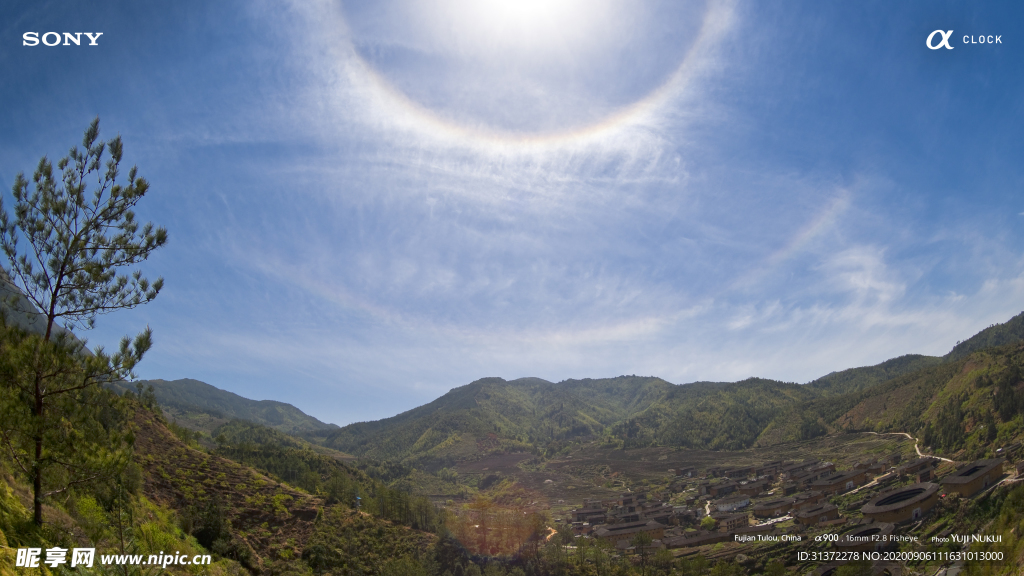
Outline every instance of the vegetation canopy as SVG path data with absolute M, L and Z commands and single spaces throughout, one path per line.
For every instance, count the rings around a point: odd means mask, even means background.
M 12 279 L 47 320 L 45 339 L 49 341 L 54 320 L 61 319 L 66 328 L 92 328 L 96 315 L 139 305 L 155 298 L 164 283 L 162 277 L 151 283 L 136 270 L 129 276 L 117 272 L 122 268 L 140 263 L 167 241 L 167 229 L 148 223 L 140 228 L 133 210 L 149 189 L 148 181 L 137 176 L 137 167 L 130 168 L 126 185 L 117 183 L 124 148 L 120 136 L 105 143 L 99 141 L 99 121 L 97 117 L 86 130 L 82 143 L 84 150 L 75 147 L 56 164 L 62 175 L 59 181 L 54 177 L 53 165 L 46 156 L 42 157 L 33 176 L 34 190 L 21 172 L 17 175 L 12 192 L 15 201 L 13 220 L 0 202 L 0 247 L 9 260 Z M 108 149 L 111 154 L 104 167 L 103 156 Z M 95 177 L 98 183 L 90 190 L 89 181 Z
M 91 329 L 97 315 L 136 306 L 154 300 L 163 285 L 162 277 L 151 283 L 138 269 L 127 275 L 119 271 L 139 263 L 167 242 L 167 230 L 149 223 L 139 226 L 133 209 L 150 188 L 133 165 L 124 183 L 118 182 L 124 147 L 119 136 L 105 142 L 99 141 L 99 118 L 85 130 L 81 149 L 77 146 L 57 162 L 60 178 L 55 177 L 53 164 L 44 155 L 33 174 L 32 188 L 22 172 L 17 175 L 13 188 L 13 217 L 0 201 L 0 247 L 10 263 L 3 280 L 17 287 L 6 303 L 12 312 L 40 328 L 41 335 L 14 329 L 4 330 L 2 380 L 4 389 L 2 440 L 14 462 L 32 479 L 34 498 L 34 523 L 42 524 L 42 499 L 106 474 L 110 464 L 125 460 L 114 456 L 131 439 L 129 434 L 83 434 L 92 424 L 106 422 L 110 431 L 119 428 L 101 414 L 111 406 L 98 389 L 98 384 L 133 377 L 132 370 L 152 344 L 149 327 L 132 340 L 125 336 L 116 352 L 108 355 L 101 347 L 90 353 L 70 331 L 74 328 Z

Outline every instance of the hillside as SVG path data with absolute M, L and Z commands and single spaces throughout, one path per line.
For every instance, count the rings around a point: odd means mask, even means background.
M 662 445 L 696 449 L 733 450 L 804 440 L 828 434 L 856 430 L 899 431 L 934 435 L 955 433 L 941 421 L 968 414 L 960 431 L 965 439 L 981 418 L 990 426 L 993 413 L 1000 430 L 992 439 L 1017 437 L 1018 432 L 1009 428 L 1014 409 L 1004 407 L 1002 419 L 992 403 L 1010 392 L 991 392 L 988 400 L 965 398 L 964 378 L 955 377 L 966 366 L 984 365 L 986 374 L 1002 373 L 1017 360 L 1005 356 L 1009 349 L 994 353 L 989 345 L 1023 341 L 1024 315 L 991 327 L 960 343 L 944 358 L 916 355 L 901 356 L 876 365 L 834 372 L 803 385 L 754 378 L 734 383 L 699 382 L 677 386 L 658 378 L 629 376 L 604 379 L 566 380 L 557 384 L 534 378 L 510 381 L 489 377 L 455 389 L 428 404 L 384 420 L 351 424 L 328 434 L 323 444 L 345 452 L 376 459 L 442 465 L 495 452 L 531 451 L 549 454 L 568 443 L 595 439 L 610 447 L 633 448 Z M 945 442 L 938 449 L 960 449 L 970 443 Z M 956 409 L 954 398 L 962 398 L 968 404 Z
M 120 383 L 110 386 L 122 394 L 126 390 L 134 390 L 139 383 L 144 387 L 152 386 L 158 403 L 170 417 L 183 426 L 208 433 L 234 419 L 244 420 L 270 427 L 285 433 L 313 439 L 321 438 L 337 428 L 335 424 L 328 424 L 306 414 L 291 404 L 269 400 L 251 400 L 200 381 L 191 379 L 168 381 L 158 379 L 137 381 L 133 383 Z
M 646 408 L 666 396 L 672 385 L 658 378 L 624 377 L 612 379 L 569 381 L 558 384 L 535 378 L 506 381 L 500 378 L 486 378 L 452 390 L 435 401 L 388 419 L 349 425 L 329 435 L 323 444 L 345 452 L 377 459 L 411 459 L 444 461 L 471 457 L 494 450 L 530 450 L 534 445 L 562 439 L 592 437 L 602 434 L 606 427 Z
M 431 403 L 384 420 L 347 425 L 326 438 L 325 445 L 356 455 L 378 459 L 445 462 L 476 457 L 494 451 L 526 451 L 541 447 L 559 447 L 561 442 L 598 439 L 625 448 L 658 444 L 711 449 L 738 449 L 750 446 L 779 411 L 817 396 L 817 391 L 796 384 L 757 379 L 734 383 L 703 382 L 680 386 L 652 377 L 623 376 L 609 379 L 566 380 L 557 384 L 537 379 L 507 381 L 491 377 L 454 389 Z
M 136 458 L 143 468 L 143 493 L 154 501 L 180 511 L 188 524 L 200 534 L 200 543 L 234 559 L 251 569 L 266 568 L 272 561 L 297 556 L 312 533 L 314 520 L 321 501 L 271 479 L 235 462 L 193 449 L 181 442 L 148 411 L 140 410 L 136 413 Z
M 897 378 L 876 387 L 857 398 L 855 403 L 835 421 L 837 427 L 846 430 L 898 431 L 910 433 L 920 438 L 923 444 L 937 451 L 962 459 L 980 456 L 992 448 L 1019 441 L 1024 433 L 1022 418 L 1024 414 L 1024 343 L 979 350 L 959 359 Z
M 973 352 L 987 348 L 1015 343 L 1024 341 L 1024 311 L 1005 323 L 995 324 L 981 331 L 967 340 L 960 342 L 943 358 L 948 361 L 958 360 Z
M 279 481 L 239 461 L 193 448 L 181 441 L 151 412 L 139 410 L 135 414 L 136 438 L 136 460 L 142 468 L 143 484 L 142 493 L 151 500 L 177 511 L 186 530 L 194 534 L 199 542 L 215 553 L 234 559 L 254 573 L 305 573 L 312 564 L 319 570 L 345 568 L 342 573 L 376 573 L 384 559 L 420 554 L 436 540 L 433 535 L 404 527 L 353 509 L 354 496 L 361 492 L 371 503 L 372 481 L 356 471 L 335 462 L 332 471 L 342 501 L 334 503 Z M 250 454 L 259 451 L 251 447 Z
M 345 453 L 381 461 L 438 467 L 496 452 L 531 452 L 550 455 L 572 442 L 597 441 L 608 447 L 630 448 L 661 445 L 695 449 L 730 450 L 772 445 L 853 430 L 925 432 L 924 420 L 960 414 L 946 398 L 961 383 L 952 376 L 965 359 L 991 346 L 1024 340 L 1024 313 L 1003 324 L 993 325 L 959 344 L 943 358 L 907 354 L 876 365 L 837 371 L 802 385 L 754 378 L 734 383 L 700 382 L 678 386 L 656 377 L 621 376 L 616 378 L 571 380 L 554 383 L 533 377 L 510 381 L 488 377 L 454 389 L 430 403 L 387 419 L 352 424 L 341 428 L 312 418 L 289 404 L 271 401 L 253 401 L 195 380 L 142 381 L 143 386 L 152 385 L 157 401 L 178 424 L 210 434 L 234 420 L 249 421 Z M 933 407 L 940 400 L 948 403 L 945 413 Z
M 142 554 L 140 562 L 159 551 L 180 552 L 185 556 L 212 554 L 212 566 L 160 570 L 151 566 L 125 573 L 208 574 L 212 576 L 341 574 L 370 575 L 397 574 L 395 566 L 426 564 L 450 570 L 467 561 L 463 553 L 439 545 L 439 537 L 422 529 L 438 531 L 441 519 L 431 502 L 390 488 L 348 464 L 311 450 L 307 442 L 255 424 L 235 420 L 220 431 L 221 445 L 212 453 L 189 441 L 189 430 L 167 423 L 161 415 L 142 406 L 132 394 L 121 399 L 128 405 L 134 440 L 132 460 L 116 479 L 75 486 L 74 491 L 46 503 L 42 531 L 31 524 L 31 492 L 23 477 L 7 466 L 11 463 L 0 458 L 0 574 L 23 573 L 10 571 L 17 547 L 94 546 L 99 554 Z M 123 573 L 109 566 L 97 565 L 96 573 Z M 41 575 L 58 573 L 40 566 Z M 111 393 L 102 390 L 100 396 L 111 400 Z
M 112 548 L 114 527 L 127 511 L 147 550 L 174 547 L 215 556 L 214 574 L 240 573 L 240 566 L 255 574 L 361 574 L 468 573 L 466 551 L 443 536 L 447 529 L 475 547 L 478 508 L 496 504 L 533 508 L 540 502 L 571 502 L 663 481 L 666 467 L 752 458 L 750 454 L 837 454 L 854 461 L 874 449 L 889 454 L 896 442 L 912 455 L 912 439 L 848 432 L 903 432 L 919 438 L 923 450 L 962 460 L 994 455 L 994 448 L 1024 440 L 1024 318 L 1023 314 L 960 343 L 943 358 L 907 354 L 876 365 L 834 372 L 804 385 L 756 378 L 731 383 L 705 382 L 677 385 L 655 377 L 626 376 L 562 381 L 487 378 L 453 389 L 433 402 L 387 419 L 338 427 L 313 418 L 287 403 L 250 400 L 195 380 L 156 380 L 110 385 L 125 395 L 117 401 L 136 407 L 129 421 L 134 432 L 134 459 L 114 493 L 106 486 L 77 489 L 67 500 L 47 504 L 47 523 L 62 531 L 51 542 L 90 539 Z M 0 464 L 0 545 L 40 541 L 26 527 L 25 484 Z M 518 519 L 512 551 L 548 532 L 542 514 L 531 529 L 522 510 L 514 509 L 505 519 Z M 1007 517 L 998 527 L 1009 539 L 1018 516 Z M 854 447 L 860 437 L 879 443 L 879 447 Z M 135 385 L 152 389 L 152 395 L 134 396 Z M 439 511 L 425 494 L 450 503 Z M 189 429 L 204 431 L 202 447 Z M 1020 502 L 1019 491 L 1008 497 L 1008 502 Z
M 1024 340 L 1024 313 L 1003 324 L 993 325 L 961 343 L 943 358 L 910 354 L 877 364 L 834 372 L 803 385 L 754 378 L 734 383 L 698 382 L 679 386 L 655 377 L 622 376 L 615 378 L 570 380 L 554 383 L 533 377 L 510 381 L 487 377 L 452 390 L 432 402 L 390 418 L 340 427 L 319 421 L 288 404 L 272 401 L 253 401 L 195 380 L 143 381 L 143 386 L 152 385 L 159 404 L 177 423 L 209 434 L 235 419 L 259 424 L 346 453 L 382 461 L 418 463 L 436 467 L 494 452 L 551 452 L 570 442 L 593 440 L 622 448 L 660 445 L 699 449 L 732 450 L 807 439 L 851 429 L 871 429 L 874 422 L 896 420 L 909 430 L 920 424 L 918 416 L 908 417 L 916 408 L 901 409 L 898 417 L 882 402 L 882 416 L 868 399 L 904 381 L 923 378 L 936 385 L 928 374 L 943 374 L 961 359 L 986 348 Z M 928 400 L 903 393 L 899 396 L 919 407 Z M 866 425 L 857 414 L 872 414 Z
M 910 354 L 889 360 L 874 366 L 854 368 L 832 373 L 810 382 L 806 386 L 815 390 L 826 396 L 835 396 L 863 390 L 879 383 L 887 381 L 902 375 L 943 363 L 943 358 Z

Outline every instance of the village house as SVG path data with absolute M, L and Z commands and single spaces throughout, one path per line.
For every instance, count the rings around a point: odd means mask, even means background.
M 956 492 L 962 497 L 969 497 L 995 483 L 1002 474 L 1004 459 L 985 459 L 973 462 L 957 470 L 940 481 L 942 487 L 949 493 Z
M 721 512 L 731 512 L 745 507 L 750 504 L 750 498 L 744 495 L 722 498 L 714 502 L 714 505 L 717 510 Z
M 776 473 L 782 467 L 783 463 L 782 461 L 772 461 L 754 467 L 754 475 L 759 477 Z
M 828 503 L 824 503 L 813 507 L 805 508 L 796 515 L 796 521 L 803 525 L 811 525 L 835 519 L 839 517 L 839 511 L 836 505 Z
M 632 510 L 625 510 L 624 507 L 616 507 L 606 515 L 606 524 L 612 524 L 631 523 L 640 521 L 642 515 L 632 507 Z
M 749 467 L 737 467 L 725 471 L 724 475 L 728 478 L 737 480 L 741 479 L 745 479 L 751 475 L 752 469 Z
M 818 463 L 818 460 L 810 459 L 800 462 L 787 464 L 780 469 L 780 478 L 785 479 L 789 479 L 793 474 L 807 470 Z
M 732 481 L 727 481 L 709 486 L 707 493 L 711 496 L 717 498 L 732 493 L 737 489 L 739 485 Z
M 830 462 L 814 465 L 804 470 L 795 473 L 790 476 L 790 481 L 796 482 L 802 486 L 806 487 L 815 481 L 829 477 L 835 474 L 835 468 L 834 464 Z
M 757 480 L 739 484 L 738 492 L 747 496 L 757 496 L 768 489 L 768 482 L 763 480 Z
M 890 465 L 886 461 L 882 460 L 878 460 L 867 468 L 868 473 L 874 475 L 879 475 L 885 472 L 890 469 Z
M 601 524 L 605 522 L 606 516 L 606 512 L 600 501 L 590 500 L 585 500 L 583 508 L 575 509 L 570 511 L 570 516 L 573 522 L 588 522 L 592 524 Z
M 647 501 L 647 497 L 645 493 L 637 492 L 626 492 L 621 494 L 618 503 L 623 506 L 636 506 Z
M 791 498 L 779 498 L 758 503 L 751 509 L 755 517 L 764 519 L 782 516 L 788 512 L 795 505 L 795 500 Z
M 684 506 L 673 506 L 673 516 L 676 521 L 682 523 L 691 522 L 701 518 L 704 514 L 704 509 L 695 509 Z
M 587 536 L 591 535 L 595 527 L 595 526 L 587 522 L 571 522 L 571 528 L 574 536 Z
M 820 491 L 807 491 L 792 495 L 792 497 L 795 502 L 793 506 L 794 509 L 799 509 L 818 504 L 825 500 L 825 495 Z
M 812 474 L 810 471 L 802 470 L 803 471 L 798 471 L 791 474 L 787 477 L 788 482 L 800 486 L 807 486 L 813 481 L 819 479 L 819 475 Z
M 641 507 L 640 511 L 641 515 L 641 519 L 653 520 L 665 525 L 671 525 L 675 518 L 675 510 L 672 505 L 661 502 L 650 502 Z
M 818 464 L 814 465 L 808 468 L 809 471 L 817 473 L 821 476 L 835 471 L 836 469 L 835 464 L 831 462 L 825 462 Z
M 937 458 L 929 457 L 921 457 L 905 463 L 897 467 L 897 474 L 901 477 L 912 476 L 927 468 L 933 468 L 938 462 Z
M 721 532 L 731 533 L 738 529 L 749 525 L 749 520 L 747 514 L 741 513 L 715 513 L 710 516 L 718 522 L 718 530 Z
M 688 478 L 693 477 L 696 473 L 696 469 L 693 467 L 689 467 L 685 468 L 679 468 L 675 469 L 675 477 L 683 477 Z
M 597 538 L 614 542 L 629 541 L 637 534 L 641 532 L 645 532 L 649 534 L 652 539 L 661 539 L 664 533 L 665 526 L 652 520 L 647 520 L 620 524 L 599 526 L 594 529 L 593 535 Z
M 866 480 L 866 470 L 854 470 L 843 473 L 838 473 L 812 482 L 810 486 L 813 490 L 820 491 L 824 494 L 829 495 L 839 494 L 853 489 L 864 484 Z

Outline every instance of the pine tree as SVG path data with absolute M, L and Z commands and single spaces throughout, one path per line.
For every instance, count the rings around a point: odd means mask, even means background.
M 132 340 L 126 336 L 115 353 L 107 354 L 101 347 L 89 352 L 70 330 L 92 328 L 98 315 L 137 306 L 155 299 L 163 284 L 162 277 L 151 283 L 136 269 L 129 276 L 119 272 L 142 262 L 167 241 L 167 230 L 149 223 L 140 227 L 133 210 L 150 187 L 132 166 L 124 183 L 119 183 L 123 146 L 119 136 L 107 142 L 99 141 L 99 118 L 86 129 L 80 150 L 77 146 L 58 162 L 59 178 L 55 176 L 53 164 L 44 155 L 34 172 L 32 189 L 22 173 L 17 174 L 13 188 L 14 208 L 12 217 L 0 201 L 0 247 L 9 260 L 8 278 L 26 297 L 9 299 L 8 308 L 17 314 L 43 319 L 45 328 L 41 336 L 7 328 L 0 383 L 11 392 L 2 406 L 4 421 L 0 436 L 11 457 L 33 482 L 34 523 L 42 524 L 42 501 L 73 486 L 115 473 L 126 461 L 124 445 L 132 440 L 110 414 L 111 404 L 103 401 L 102 382 L 133 377 L 132 370 L 152 344 L 149 327 Z
M 640 560 L 641 573 L 646 576 L 648 560 L 650 555 L 650 550 L 649 548 L 653 541 L 652 537 L 647 531 L 640 531 L 635 534 L 630 543 L 635 549 L 635 553 L 639 556 Z

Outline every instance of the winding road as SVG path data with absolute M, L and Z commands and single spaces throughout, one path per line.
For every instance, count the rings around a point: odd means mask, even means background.
M 881 435 L 902 435 L 909 439 L 915 441 L 915 451 L 919 457 L 932 457 L 947 462 L 954 463 L 954 461 L 947 458 L 940 457 L 936 455 L 922 453 L 919 447 L 919 440 L 907 433 L 903 432 L 877 433 L 869 431 L 868 434 Z

